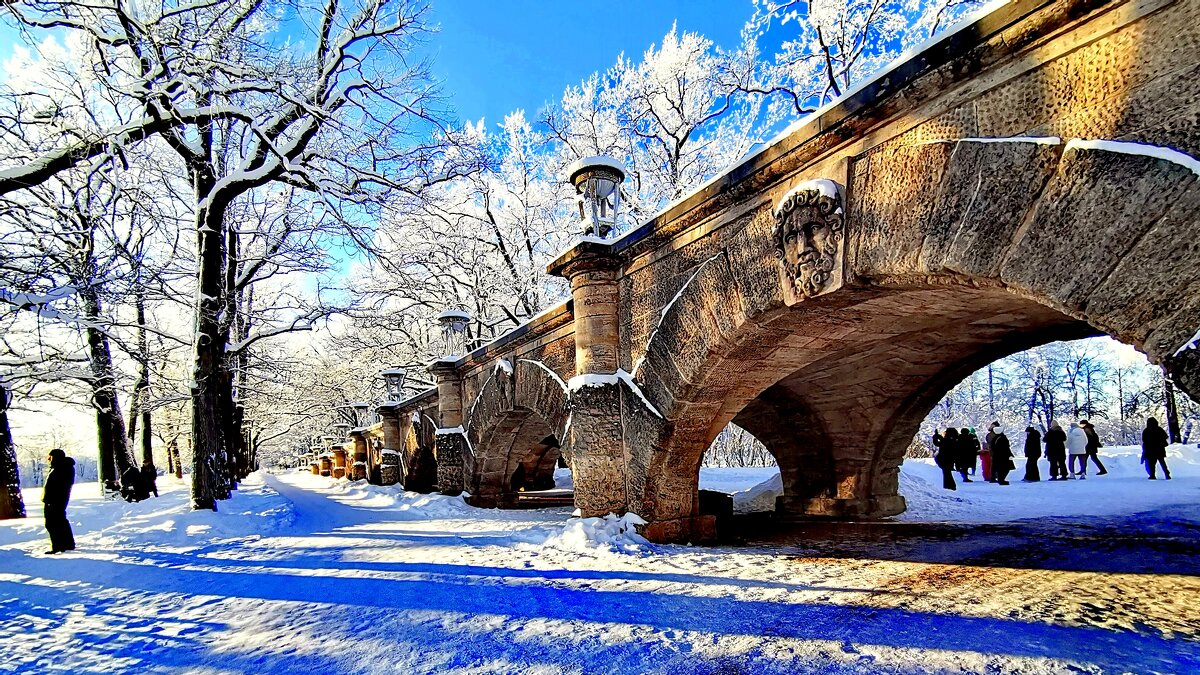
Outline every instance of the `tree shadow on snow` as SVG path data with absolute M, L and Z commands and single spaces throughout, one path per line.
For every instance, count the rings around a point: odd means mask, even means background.
M 123 588 L 122 594 L 173 594 L 351 607 L 419 615 L 503 616 L 512 621 L 541 620 L 642 626 L 655 631 L 691 631 L 718 636 L 763 636 L 901 649 L 966 651 L 1020 657 L 1063 659 L 1094 664 L 1104 669 L 1125 670 L 1129 664 L 1175 672 L 1200 670 L 1200 642 L 1134 632 L 856 605 L 788 603 L 664 593 L 589 589 L 471 577 L 471 566 L 427 564 L 411 570 L 433 578 L 401 579 L 300 575 L 239 570 L 228 572 L 189 569 L 184 566 L 102 561 L 60 567 L 25 555 L 6 558 L 6 570 L 53 581 L 78 582 L 108 591 Z M 306 654 L 303 671 L 343 672 L 344 664 L 311 662 Z M 67 597 L 49 598 L 40 590 L 34 597 L 37 603 L 71 604 Z M 104 612 L 105 599 L 87 598 L 92 611 Z M 175 654 L 172 658 L 188 660 L 213 657 Z M 76 595 L 78 590 L 57 590 L 46 592 Z M 279 662 L 270 664 L 271 671 L 284 672 Z M 252 653 L 235 657 L 253 660 Z M 210 564 L 193 559 L 192 564 Z

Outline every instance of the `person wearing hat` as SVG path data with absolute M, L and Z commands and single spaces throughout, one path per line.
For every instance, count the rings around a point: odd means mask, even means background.
M 50 463 L 51 469 L 44 486 L 43 496 L 45 527 L 51 539 L 51 549 L 47 554 L 55 554 L 75 549 L 73 534 L 66 512 L 74 480 L 75 462 L 72 458 L 66 456 L 64 450 L 56 448 L 50 451 L 48 459 Z
M 993 428 L 994 436 L 992 442 L 992 460 L 991 465 L 993 481 L 1001 485 L 1009 485 L 1007 478 L 1008 473 L 1015 468 L 1010 442 L 1002 427 L 997 425 Z

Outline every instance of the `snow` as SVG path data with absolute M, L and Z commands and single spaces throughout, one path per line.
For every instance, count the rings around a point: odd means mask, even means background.
M 670 310 L 681 297 L 684 292 L 699 274 L 708 264 L 721 255 L 718 253 L 699 264 L 694 271 L 672 298 L 659 312 L 659 318 L 655 326 L 649 334 L 642 354 L 633 365 L 632 373 L 635 377 L 646 358 L 653 340 Z
M 502 372 L 507 376 L 511 378 L 513 376 L 514 372 L 512 364 L 506 359 L 499 359 L 496 363 L 493 369 L 493 375 Z
M 453 320 L 470 321 L 471 317 L 469 313 L 461 310 L 446 310 L 437 315 L 436 319 L 439 321 L 449 321 Z
M 460 426 L 440 428 L 435 429 L 435 435 L 443 435 L 466 434 L 464 429 L 460 424 Z
M 600 387 L 614 385 L 620 382 L 624 382 L 640 400 L 646 409 L 662 420 L 663 416 L 646 397 L 640 387 L 636 384 L 632 375 L 622 369 L 618 369 L 614 374 L 586 374 L 573 376 L 566 382 L 566 390 L 570 393 L 576 392 L 585 387 Z
M 1169 446 L 1167 462 L 1174 480 L 1150 483 L 1140 460 L 1140 446 L 1118 446 L 1102 448 L 1100 456 L 1109 473 L 1098 477 L 1092 464 L 1087 480 L 1047 481 L 1049 466 L 1045 459 L 1039 461 L 1042 482 L 1026 484 L 1021 482 L 1024 472 L 1024 458 L 1017 459 L 1018 469 L 1009 474 L 1010 486 L 985 483 L 981 478 L 964 484 L 956 472 L 957 491 L 943 489 L 941 471 L 930 459 L 906 459 L 900 467 L 900 494 L 907 499 L 907 510 L 896 519 L 908 522 L 943 522 L 1000 523 L 1049 516 L 1112 516 L 1162 508 L 1178 503 L 1200 501 L 1200 450 L 1191 444 Z M 735 513 L 743 513 L 774 510 L 775 497 L 783 493 L 778 469 L 705 469 L 701 470 L 700 487 L 729 493 L 733 496 Z
M 1200 176 L 1200 161 L 1189 155 L 1174 149 L 1142 143 L 1109 140 L 1072 139 L 1065 145 L 1065 150 L 1079 149 L 1096 150 L 1125 154 L 1145 156 L 1170 162 L 1177 164 Z
M 1187 350 L 1200 348 L 1200 329 L 1198 329 L 1195 335 L 1187 342 L 1174 352 L 1173 356 L 1178 356 Z
M 537 360 L 527 359 L 518 359 L 519 362 L 524 362 L 529 363 L 538 367 L 544 371 L 556 382 L 557 382 L 564 392 L 568 390 L 568 385 L 560 376 L 542 362 Z
M 32 293 L 13 292 L 0 287 L 0 300 L 7 302 L 18 307 L 43 305 L 75 295 L 78 291 L 77 287 L 68 284 L 39 294 Z
M 701 547 L 647 544 L 637 532 L 638 517 L 570 518 L 570 507 L 530 511 L 477 509 L 457 498 L 295 472 L 251 475 L 217 513 L 189 511 L 187 485 L 170 478 L 159 479 L 162 497 L 135 504 L 102 501 L 94 484 L 77 486 L 70 511 L 79 550 L 50 558 L 39 517 L 0 523 L 0 670 L 16 672 L 261 673 L 553 673 L 1196 672 L 1200 665 L 1194 573 L 1102 573 L 1104 541 L 1079 539 L 1086 550 L 1067 567 L 1012 567 L 987 556 L 960 561 L 821 554 L 807 544 Z M 1103 448 L 1110 475 L 1085 481 L 1003 486 L 972 483 L 946 494 L 928 462 L 905 461 L 900 480 L 911 509 L 931 519 L 966 513 L 988 518 L 1054 513 L 1129 513 L 1156 505 L 1161 509 L 1133 521 L 1155 533 L 1144 550 L 1162 560 L 1193 559 L 1200 469 L 1195 448 L 1171 447 L 1174 481 L 1140 481 L 1131 449 Z M 708 489 L 750 488 L 775 474 L 776 469 L 703 469 L 700 484 Z M 38 490 L 26 490 L 26 503 L 37 504 Z M 558 470 L 555 483 L 569 483 L 569 472 Z M 961 543 L 948 541 L 937 550 L 950 552 Z
M 627 174 L 624 166 L 619 160 L 604 156 L 590 156 L 579 159 L 568 166 L 566 171 L 568 176 L 573 180 L 575 175 L 586 168 L 599 167 L 605 167 L 619 172 L 623 177 Z
M 774 210 L 774 216 L 779 217 L 782 206 L 794 195 L 801 192 L 816 191 L 822 196 L 831 199 L 838 199 L 841 189 L 836 182 L 828 179 L 815 179 L 813 180 L 803 181 L 792 188 L 778 201 Z

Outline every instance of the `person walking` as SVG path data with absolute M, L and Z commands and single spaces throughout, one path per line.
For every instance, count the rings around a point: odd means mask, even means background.
M 994 428 L 995 435 L 991 443 L 992 451 L 992 459 L 991 463 L 992 475 L 995 482 L 1001 485 L 1009 485 L 1007 478 L 1008 473 L 1015 468 L 1010 442 L 1002 428 L 998 426 Z
M 956 485 L 952 473 L 956 465 L 956 455 L 958 451 L 958 432 L 953 428 L 947 428 L 944 435 L 935 432 L 933 442 L 936 448 L 935 462 L 942 471 L 944 489 L 956 490 Z
M 958 438 L 959 446 L 957 456 L 958 469 L 964 483 L 973 482 L 968 476 L 968 472 L 974 473 L 981 447 L 979 439 L 971 429 L 965 427 L 960 430 Z
M 46 553 L 55 554 L 75 549 L 73 534 L 66 512 L 74 480 L 75 462 L 72 458 L 66 456 L 64 450 L 56 448 L 50 451 L 48 458 L 51 469 L 44 485 L 43 498 L 45 527 L 51 540 L 51 549 Z
M 1038 463 L 1041 453 L 1041 434 L 1036 428 L 1029 426 L 1026 430 L 1026 436 L 1024 448 L 1024 454 L 1026 458 L 1026 466 L 1025 475 L 1023 479 L 1024 482 L 1040 482 L 1040 472 Z
M 1050 464 L 1050 481 L 1067 481 L 1066 448 L 1067 437 L 1065 433 L 1057 422 L 1052 422 L 1043 439 L 1045 447 L 1045 455 Z
M 1104 475 L 1108 472 L 1098 457 L 1098 451 L 1101 446 L 1101 442 L 1094 426 L 1087 420 L 1082 420 L 1080 423 L 1087 435 L 1088 441 L 1084 463 L 1085 468 L 1088 458 L 1092 460 L 1099 470 L 1097 475 Z
M 1156 470 L 1157 464 L 1161 466 L 1166 479 L 1171 479 L 1171 475 L 1165 462 L 1166 450 L 1169 440 L 1167 433 L 1163 430 L 1155 418 L 1148 418 L 1146 427 L 1142 435 L 1142 454 L 1141 461 L 1145 465 L 1150 480 L 1156 480 Z
M 155 497 L 159 496 L 156 484 L 157 472 L 154 466 L 148 461 L 144 461 L 139 471 L 139 499 L 148 499 L 152 492 Z
M 1067 448 L 1070 456 L 1069 473 L 1071 477 L 1078 476 L 1079 480 L 1086 479 L 1086 450 L 1088 442 L 1087 435 L 1081 424 L 1072 425 L 1067 435 Z M 1078 472 L 1076 468 L 1077 463 L 1079 467 Z

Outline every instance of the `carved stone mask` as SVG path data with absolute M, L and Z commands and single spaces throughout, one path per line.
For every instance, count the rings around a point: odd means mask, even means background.
M 841 280 L 841 256 L 844 224 L 843 193 L 839 185 L 830 180 L 816 180 L 800 184 L 783 198 L 774 211 L 775 223 L 773 230 L 775 254 L 780 263 L 780 275 L 789 304 L 818 295 Z

